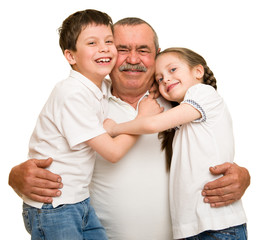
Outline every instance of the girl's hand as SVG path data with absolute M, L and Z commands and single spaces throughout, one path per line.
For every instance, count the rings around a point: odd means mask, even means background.
M 149 92 L 154 94 L 154 97 L 152 98 L 156 99 L 160 96 L 159 87 L 157 82 L 155 80 L 154 82 L 149 90 Z
M 104 120 L 103 125 L 108 134 L 112 137 L 113 137 L 117 136 L 113 133 L 113 130 L 112 132 L 113 128 L 118 124 L 116 122 L 111 119 L 108 119 L 108 118 Z
M 154 100 L 155 95 L 154 93 L 150 93 L 148 96 L 143 98 L 139 104 L 138 109 L 138 116 L 136 117 L 143 117 L 152 116 L 160 113 L 164 111 L 164 108 L 160 106 L 156 100 L 155 98 Z

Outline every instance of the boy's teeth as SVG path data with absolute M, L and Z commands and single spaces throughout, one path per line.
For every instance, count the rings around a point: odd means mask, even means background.
M 97 60 L 98 64 L 100 62 L 110 62 L 110 59 L 108 58 L 102 58 L 104 59 L 99 59 Z

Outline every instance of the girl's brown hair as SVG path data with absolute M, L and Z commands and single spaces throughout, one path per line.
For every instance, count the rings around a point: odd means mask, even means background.
M 164 54 L 168 54 L 172 53 L 177 54 L 177 56 L 187 63 L 190 68 L 192 68 L 198 65 L 202 65 L 204 69 L 203 83 L 209 85 L 213 87 L 217 90 L 216 78 L 215 78 L 213 73 L 207 65 L 207 64 L 204 58 L 195 52 L 189 49 L 185 48 L 168 48 L 158 54 L 157 57 L 158 57 Z M 161 145 L 161 149 L 166 151 L 165 152 L 167 165 L 167 170 L 171 169 L 170 168 L 173 151 L 172 146 L 173 139 L 175 134 L 175 129 L 171 129 L 163 132 L 160 132 L 158 136 L 162 141 Z M 175 102 L 171 102 L 173 108 L 174 107 L 180 104 Z

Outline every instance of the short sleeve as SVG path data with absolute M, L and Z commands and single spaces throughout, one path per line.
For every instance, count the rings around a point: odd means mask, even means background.
M 85 142 L 86 141 L 93 138 L 106 132 L 103 127 L 103 123 L 102 112 L 100 111 L 101 105 L 97 100 L 93 101 L 93 96 L 89 96 L 84 93 L 86 92 L 76 92 L 66 98 L 62 107 L 60 110 L 60 124 L 62 133 L 67 140 L 69 145 L 71 149 L 76 150 L 80 149 L 86 145 Z
M 209 121 L 213 120 L 216 115 L 221 111 L 223 102 L 222 98 L 221 98 L 217 92 L 212 86 L 203 84 L 197 84 L 188 89 L 188 90 L 183 101 L 182 100 L 181 104 L 184 103 L 189 104 L 199 111 L 201 114 L 201 118 L 193 121 L 194 122 L 200 122 Z

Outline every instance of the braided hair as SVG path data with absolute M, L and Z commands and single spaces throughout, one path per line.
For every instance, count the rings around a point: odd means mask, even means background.
M 187 64 L 191 69 L 196 66 L 198 65 L 202 65 L 204 69 L 204 75 L 202 81 L 203 84 L 211 85 L 213 87 L 217 90 L 216 78 L 215 78 L 213 73 L 207 65 L 207 64 L 204 58 L 195 52 L 189 49 L 185 48 L 168 48 L 163 51 L 159 53 L 156 57 L 161 56 L 161 55 L 170 53 L 177 54 L 178 57 L 187 63 Z M 165 150 L 166 161 L 167 169 L 168 171 L 170 168 L 173 151 L 172 146 L 173 139 L 175 134 L 175 129 L 171 129 L 159 133 L 158 138 L 162 140 L 161 143 L 161 150 Z M 172 108 L 180 104 L 176 102 L 175 102 L 171 102 Z

